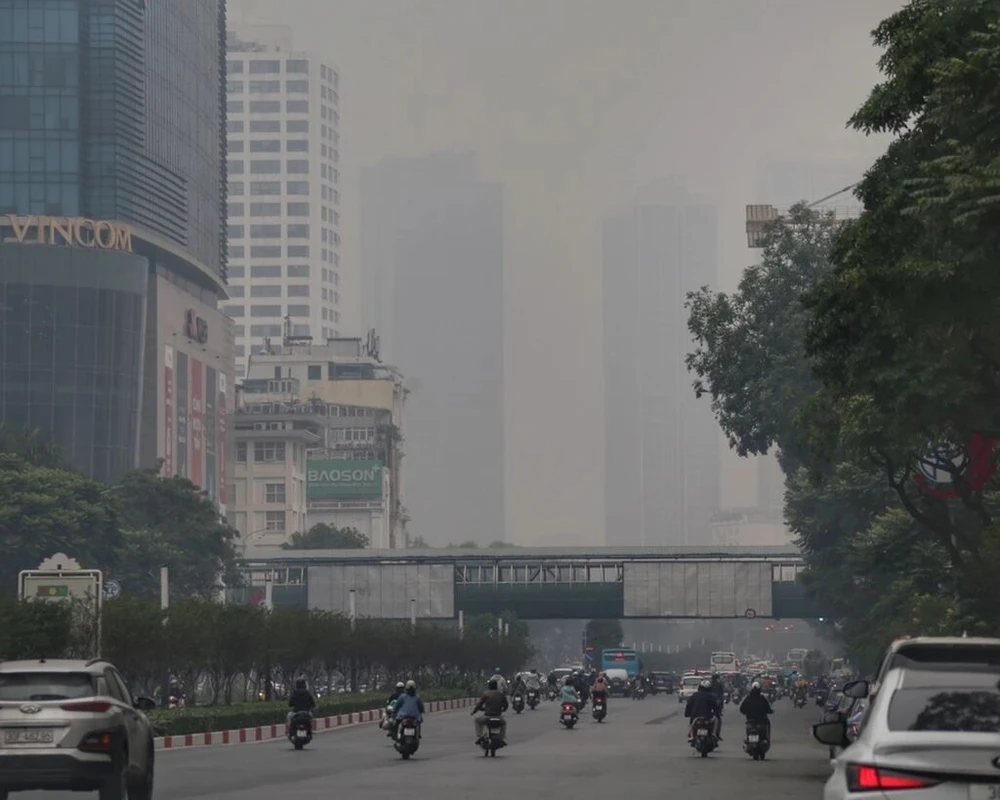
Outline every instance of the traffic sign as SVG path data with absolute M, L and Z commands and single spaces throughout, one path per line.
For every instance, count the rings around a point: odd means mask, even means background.
M 120 584 L 114 580 L 108 580 L 103 587 L 104 599 L 114 599 L 120 596 L 121 592 Z

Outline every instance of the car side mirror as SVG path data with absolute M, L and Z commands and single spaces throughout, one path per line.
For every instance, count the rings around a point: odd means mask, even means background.
M 847 730 L 845 722 L 841 721 L 834 722 L 824 722 L 813 725 L 812 730 L 814 738 L 821 744 L 832 747 L 846 747 L 851 743 L 847 737 Z
M 157 707 L 155 701 L 148 697 L 142 696 L 135 698 L 134 707 L 139 710 L 146 712 L 153 710 Z
M 864 699 L 869 695 L 870 687 L 866 680 L 859 680 L 846 683 L 842 690 L 844 694 L 853 699 Z

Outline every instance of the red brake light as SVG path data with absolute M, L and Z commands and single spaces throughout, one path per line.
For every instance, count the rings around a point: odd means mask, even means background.
M 89 752 L 106 752 L 112 749 L 114 742 L 113 734 L 104 732 L 92 734 L 86 737 L 80 744 L 78 749 Z
M 111 708 L 112 704 L 105 701 L 96 701 L 89 700 L 62 704 L 61 703 L 60 708 L 66 711 L 97 713 L 105 713 Z
M 881 790 L 885 791 L 927 788 L 937 785 L 938 782 L 924 777 L 883 769 L 868 765 L 850 764 L 847 769 L 847 781 L 849 791 L 854 792 Z

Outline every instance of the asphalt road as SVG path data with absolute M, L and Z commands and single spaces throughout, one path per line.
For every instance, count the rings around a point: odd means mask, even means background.
M 662 800 L 665 790 L 683 790 L 683 796 L 748 800 L 820 797 L 829 770 L 828 753 L 812 741 L 808 730 L 816 715 L 814 707 L 795 711 L 787 700 L 778 702 L 772 724 L 774 741 L 766 762 L 754 762 L 742 752 L 743 719 L 731 711 L 725 718 L 721 748 L 703 760 L 686 745 L 686 724 L 675 699 L 661 696 L 636 702 L 612 698 L 607 719 L 599 725 L 586 715 L 576 729 L 567 730 L 557 723 L 558 704 L 544 702 L 536 711 L 508 717 L 508 747 L 489 760 L 474 745 L 473 725 L 468 710 L 427 715 L 421 748 L 411 761 L 403 762 L 386 737 L 370 725 L 319 734 L 304 751 L 295 752 L 287 741 L 157 752 L 155 800 L 206 798 L 217 800 L 271 800 L 277 798 L 328 800 L 335 795 L 385 799 L 413 786 L 417 796 L 445 800 L 464 800 L 486 793 L 488 797 L 605 800 L 625 796 L 630 800 Z M 78 800 L 85 795 L 66 793 L 29 793 L 24 800 Z

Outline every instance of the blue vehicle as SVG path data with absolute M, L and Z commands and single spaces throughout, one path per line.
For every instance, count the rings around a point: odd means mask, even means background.
M 634 649 L 620 648 L 613 649 L 604 649 L 601 653 L 601 671 L 605 672 L 610 669 L 625 669 L 630 679 L 634 677 L 638 674 L 642 667 L 642 663 Z

